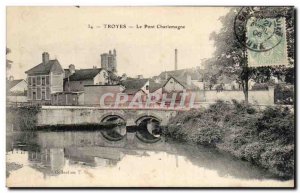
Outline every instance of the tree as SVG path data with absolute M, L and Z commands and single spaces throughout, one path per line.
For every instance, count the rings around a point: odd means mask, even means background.
M 241 8 L 234 7 L 230 9 L 227 14 L 219 19 L 222 24 L 222 28 L 218 33 L 214 32 L 210 35 L 210 39 L 214 41 L 214 45 L 216 48 L 213 59 L 209 61 L 211 73 L 213 79 L 222 75 L 226 75 L 230 78 L 234 79 L 242 86 L 246 103 L 248 103 L 248 83 L 250 79 L 252 79 L 258 82 L 268 82 L 272 76 L 281 77 L 283 76 L 287 78 L 289 82 L 294 80 L 294 41 L 295 43 L 294 34 L 294 11 L 293 7 L 272 7 L 272 11 L 266 12 L 262 12 L 260 16 L 262 17 L 269 18 L 284 17 L 286 18 L 288 54 L 288 58 L 290 67 L 286 67 L 282 66 L 274 68 L 275 67 L 270 67 L 248 68 L 247 63 L 247 59 L 246 48 L 237 38 L 234 31 L 234 21 L 236 16 Z
M 6 66 L 7 70 L 10 70 L 12 65 L 12 61 L 7 59 L 6 60 Z M 11 51 L 9 48 L 6 48 L 6 55 L 8 55 Z

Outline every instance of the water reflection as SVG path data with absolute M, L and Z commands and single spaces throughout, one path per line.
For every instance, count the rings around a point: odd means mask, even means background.
M 49 132 L 17 133 L 7 137 L 7 162 L 14 162 L 18 164 L 23 164 L 25 168 L 35 170 L 38 174 L 42 174 L 44 180 L 51 178 L 60 179 L 59 176 L 63 176 L 65 180 L 72 179 L 71 174 L 80 174 L 91 176 L 96 180 L 94 185 L 101 185 L 105 180 L 100 182 L 95 179 L 107 178 L 114 173 L 121 178 L 122 174 L 127 175 L 132 174 L 132 178 L 147 174 L 149 184 L 154 179 L 153 183 L 160 178 L 164 181 L 154 185 L 167 185 L 181 179 L 183 184 L 181 185 L 189 185 L 205 186 L 205 178 L 211 178 L 218 180 L 222 179 L 222 183 L 213 184 L 207 186 L 216 186 L 232 182 L 237 179 L 246 180 L 253 180 L 257 181 L 272 180 L 279 183 L 288 183 L 286 182 L 281 182 L 269 173 L 246 162 L 238 160 L 227 154 L 218 152 L 214 149 L 198 146 L 161 141 L 154 144 L 143 143 L 132 134 L 128 133 L 126 137 L 120 141 L 116 142 L 109 141 L 103 137 L 101 133 L 97 131 L 89 132 L 73 132 Z M 12 174 L 17 173 L 10 179 L 14 179 L 19 175 L 24 175 L 20 168 L 20 172 L 12 171 Z M 60 182 L 56 181 L 49 185 L 57 186 Z M 177 178 L 171 179 L 169 183 L 165 178 Z M 116 184 L 122 186 L 123 180 Z M 66 181 L 63 185 L 69 185 Z M 125 186 L 130 185 L 129 181 Z M 201 181 L 197 180 L 198 177 Z

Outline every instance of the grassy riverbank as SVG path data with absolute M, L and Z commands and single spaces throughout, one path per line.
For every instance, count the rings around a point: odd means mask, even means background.
M 287 108 L 275 107 L 270 107 L 263 110 L 257 110 L 254 108 L 235 101 L 231 104 L 220 101 L 212 105 L 208 109 L 194 110 L 180 113 L 170 121 L 170 123 L 165 130 L 165 136 L 180 141 L 199 144 L 214 147 L 220 150 L 228 152 L 236 157 L 253 163 L 266 169 L 284 179 L 288 179 L 293 178 L 294 170 L 294 113 Z
M 6 112 L 6 116 L 7 132 L 18 131 L 30 131 L 35 130 L 36 126 L 36 123 L 37 119 L 36 115 L 39 111 L 40 108 L 38 107 L 18 107 L 20 108 L 14 107 L 7 107 Z

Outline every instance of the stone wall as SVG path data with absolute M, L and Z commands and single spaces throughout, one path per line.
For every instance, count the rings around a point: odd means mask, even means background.
M 233 99 L 238 101 L 242 101 L 246 99 L 245 98 L 243 91 L 237 90 L 239 91 L 231 90 L 218 91 L 214 90 L 206 90 L 204 91 L 199 91 L 195 92 L 196 94 L 196 102 L 211 103 L 212 103 L 218 100 L 228 101 L 232 101 Z M 252 90 L 248 91 L 249 99 L 249 103 L 259 105 L 274 105 L 274 88 L 270 86 L 268 90 Z
M 114 109 L 113 110 L 107 109 L 103 109 L 95 107 L 71 106 L 43 106 L 37 116 L 37 126 L 58 125 L 72 125 L 81 124 L 85 125 L 92 124 L 100 124 L 105 117 L 109 116 L 116 115 L 122 118 L 127 122 L 127 126 L 135 125 L 138 120 L 143 117 L 149 116 L 154 117 L 161 121 L 161 125 L 166 125 L 171 117 L 176 115 L 176 111 L 168 110 L 150 110 L 144 109 L 146 110 Z

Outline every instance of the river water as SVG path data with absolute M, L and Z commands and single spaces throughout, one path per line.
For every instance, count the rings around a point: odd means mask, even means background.
M 6 144 L 7 158 L 7 185 L 11 187 L 29 187 L 36 186 L 49 187 L 53 186 L 57 187 L 64 186 L 89 187 L 109 187 L 113 186 L 130 187 L 151 187 L 155 186 L 172 187 L 170 186 L 185 187 L 226 187 L 230 186 L 239 187 L 292 187 L 294 182 L 293 180 L 284 181 L 280 180 L 266 171 L 247 162 L 239 160 L 226 153 L 221 153 L 213 149 L 205 147 L 178 143 L 162 140 L 153 144 L 144 143 L 139 140 L 132 134 L 127 134 L 127 137 L 120 141 L 114 142 L 106 140 L 99 131 L 83 131 L 55 132 L 38 132 L 30 133 L 22 132 L 8 133 Z

